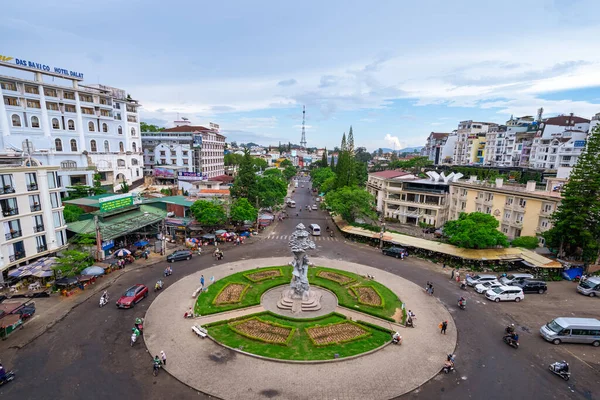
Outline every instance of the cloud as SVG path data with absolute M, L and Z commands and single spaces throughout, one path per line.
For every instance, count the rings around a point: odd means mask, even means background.
M 337 79 L 335 76 L 331 75 L 325 75 L 320 78 L 319 88 L 325 88 L 335 86 L 337 83 Z
M 385 134 L 387 135 L 384 138 L 384 140 L 387 145 L 387 147 L 390 147 L 395 150 L 399 150 L 408 147 L 407 142 L 402 141 L 397 137 L 399 136 L 393 136 L 389 134 Z
M 295 85 L 297 82 L 296 80 L 292 78 L 292 79 L 283 80 L 278 82 L 277 85 L 280 86 L 286 87 Z
M 213 112 L 216 113 L 223 113 L 232 112 L 236 110 L 235 107 L 227 106 L 213 106 L 209 109 Z
M 231 124 L 229 125 L 234 127 L 237 125 L 242 126 L 246 129 L 271 129 L 276 127 L 278 122 L 278 118 L 274 117 L 243 117 L 239 119 L 237 123 Z

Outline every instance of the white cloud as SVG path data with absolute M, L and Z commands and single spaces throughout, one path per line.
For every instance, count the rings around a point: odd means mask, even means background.
M 406 142 L 400 140 L 399 137 L 390 135 L 391 134 L 386 134 L 385 138 L 384 136 L 384 141 L 386 142 L 387 146 L 393 149 L 398 150 L 402 149 L 408 146 Z

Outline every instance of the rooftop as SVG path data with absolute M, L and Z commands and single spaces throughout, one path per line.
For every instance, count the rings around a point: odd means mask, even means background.
M 410 173 L 405 171 L 399 170 L 384 170 L 386 171 L 381 171 L 368 174 L 379 178 L 388 179 L 404 176 L 409 175 L 413 175 Z
M 588 119 L 572 115 L 562 115 L 560 116 L 552 117 L 545 120 L 544 123 L 548 125 L 569 126 L 578 123 L 588 123 L 591 121 Z

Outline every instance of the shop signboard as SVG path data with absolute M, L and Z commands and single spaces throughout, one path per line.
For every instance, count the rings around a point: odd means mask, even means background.
M 114 247 L 115 246 L 114 241 L 115 240 L 107 240 L 102 242 L 102 250 L 106 251 Z
M 154 167 L 154 176 L 156 177 L 173 179 L 177 176 L 176 175 L 175 171 L 172 169 L 158 167 Z
M 124 207 L 133 205 L 133 199 L 132 194 L 122 194 L 120 195 L 110 196 L 99 199 L 100 211 L 103 212 L 112 211 Z
M 179 171 L 178 174 L 178 179 L 181 181 L 199 181 L 206 180 L 207 176 L 202 174 L 202 173 L 197 172 Z
M 202 141 L 203 139 L 202 134 L 194 134 L 193 137 L 193 148 L 201 148 L 202 146 Z

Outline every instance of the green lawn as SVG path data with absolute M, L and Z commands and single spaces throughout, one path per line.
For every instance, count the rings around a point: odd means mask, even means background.
M 277 286 L 290 284 L 292 266 L 281 266 L 279 267 L 269 267 L 246 271 L 230 275 L 210 285 L 208 291 L 203 293 L 198 297 L 195 308 L 196 314 L 207 315 L 260 304 L 261 295 L 267 290 Z M 346 271 L 321 267 L 313 267 L 308 269 L 308 276 L 310 284 L 328 289 L 336 294 L 339 304 L 344 307 L 359 311 L 392 321 L 396 311 L 402 307 L 402 303 L 392 291 L 378 282 L 364 278 L 356 274 Z M 219 292 L 229 283 L 237 283 L 250 285 L 240 302 L 220 305 L 212 304 Z M 348 287 L 353 285 L 366 286 L 371 286 L 381 295 L 384 303 L 382 307 L 371 306 L 359 303 Z M 282 276 L 268 279 L 254 283 L 244 275 L 254 271 L 270 270 L 268 269 L 281 269 Z M 355 280 L 346 285 L 342 285 L 334 281 L 317 276 L 318 271 L 327 271 L 350 277 Z
M 313 345 L 304 328 L 320 325 L 326 325 L 341 322 L 347 319 L 343 316 L 336 313 L 309 320 L 285 318 L 266 312 L 243 317 L 243 319 L 257 317 L 262 320 L 296 328 L 292 337 L 287 345 L 272 344 L 248 338 L 237 333 L 228 326 L 228 320 L 206 326 L 210 335 L 216 340 L 230 347 L 235 348 L 254 354 L 272 358 L 291 360 L 321 360 L 334 359 L 336 353 L 342 358 L 363 353 L 379 347 L 391 340 L 391 332 L 383 328 L 375 327 L 365 324 L 359 324 L 371 334 L 367 337 L 346 343 L 318 346 Z

